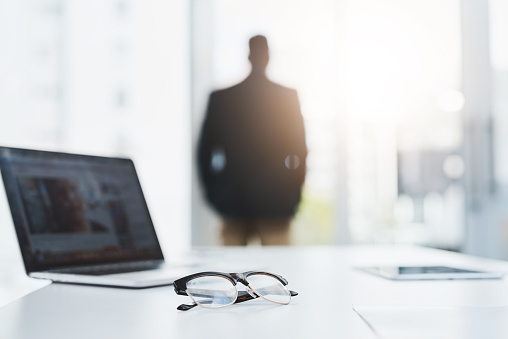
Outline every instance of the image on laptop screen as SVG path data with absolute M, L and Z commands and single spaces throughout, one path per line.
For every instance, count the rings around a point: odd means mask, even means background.
M 99 157 L 8 148 L 0 147 L 0 166 L 18 238 L 27 270 L 39 270 L 83 264 L 109 263 L 126 261 L 163 259 L 162 254 L 133 163 L 128 159 Z

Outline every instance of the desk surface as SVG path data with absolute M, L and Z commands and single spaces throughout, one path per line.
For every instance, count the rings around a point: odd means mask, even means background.
M 225 335 L 237 335 L 243 338 L 376 338 L 368 327 L 352 309 L 352 305 L 502 306 L 508 305 L 508 279 L 483 281 L 435 281 L 393 282 L 352 269 L 353 266 L 382 264 L 433 265 L 451 265 L 479 269 L 508 271 L 508 263 L 471 257 L 459 254 L 423 248 L 405 247 L 311 247 L 307 248 L 223 248 L 202 251 L 203 255 L 231 265 L 250 265 L 282 274 L 288 279 L 290 288 L 299 292 L 290 305 L 284 306 L 275 305 L 262 300 L 256 300 L 216 310 L 196 308 L 186 312 L 177 311 L 176 307 L 190 298 L 176 295 L 171 286 L 140 290 L 133 290 L 58 284 L 51 284 L 0 308 L 0 338 L 218 338 Z

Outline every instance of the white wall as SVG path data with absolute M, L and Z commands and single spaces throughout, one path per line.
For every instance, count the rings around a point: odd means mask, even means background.
M 189 3 L 185 0 L 66 1 L 56 10 L 54 1 L 40 1 L 37 5 L 27 0 L 0 0 L 0 144 L 30 148 L 37 148 L 94 154 L 130 156 L 134 159 L 162 247 L 166 255 L 188 249 L 190 245 L 190 142 L 189 55 Z M 0 261 L 12 257 L 19 258 L 12 222 L 4 193 L 0 190 Z M 43 99 L 34 94 L 39 87 L 53 89 Z M 124 91 L 124 103 L 119 104 L 119 91 Z M 38 71 L 38 78 L 25 69 Z M 33 51 L 45 50 L 43 57 Z M 52 30 L 40 29 L 51 25 Z
M 136 31 L 137 48 L 140 67 L 136 75 L 139 100 L 133 136 L 136 145 L 134 153 L 156 227 L 166 254 L 190 248 L 190 218 L 191 157 L 190 112 L 190 41 L 189 6 L 187 0 L 152 0 L 138 2 L 138 19 L 144 23 Z

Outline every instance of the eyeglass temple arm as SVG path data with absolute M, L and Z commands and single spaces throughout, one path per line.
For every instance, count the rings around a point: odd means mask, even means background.
M 191 304 L 182 304 L 177 307 L 177 310 L 184 311 L 190 310 L 191 309 L 198 305 L 195 303 Z
M 256 295 L 255 297 L 251 296 L 248 292 L 244 291 L 238 291 L 238 296 L 235 302 L 235 303 L 239 303 L 251 300 L 256 298 L 260 297 Z M 191 304 L 182 304 L 177 307 L 177 310 L 185 311 L 189 310 L 193 308 L 198 305 L 195 303 Z M 291 297 L 299 295 L 298 294 L 298 293 L 294 291 L 290 290 Z

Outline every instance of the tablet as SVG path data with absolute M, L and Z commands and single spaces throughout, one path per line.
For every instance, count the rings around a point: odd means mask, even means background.
M 490 272 L 464 269 L 445 266 L 375 266 L 373 267 L 358 267 L 358 269 L 392 280 L 440 280 L 463 279 L 499 279 L 503 277 L 505 273 L 499 272 Z

